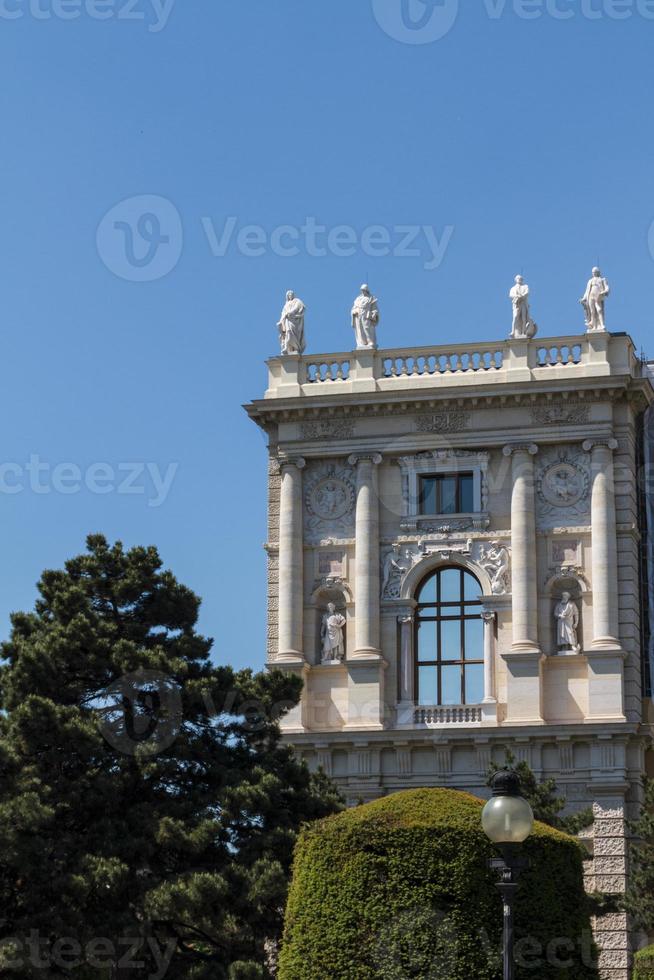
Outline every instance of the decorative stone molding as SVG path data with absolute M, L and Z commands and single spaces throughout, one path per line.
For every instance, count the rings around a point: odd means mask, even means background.
M 304 509 L 305 536 L 308 544 L 316 544 L 335 536 L 351 535 L 354 529 L 354 514 L 356 494 L 354 473 L 352 469 L 337 461 L 323 461 L 309 464 L 305 478 Z
M 280 469 L 282 472 L 285 467 L 290 466 L 296 467 L 297 469 L 302 470 L 306 467 L 306 460 L 300 456 L 295 457 L 279 457 L 278 461 Z
M 532 456 L 538 455 L 539 449 L 538 444 L 532 443 L 517 443 L 513 444 L 508 444 L 503 447 L 503 456 L 510 457 L 518 453 L 526 453 Z
M 382 455 L 378 453 L 356 453 L 348 456 L 348 464 L 353 467 L 362 462 L 370 462 L 374 465 L 380 465 L 383 459 Z
M 423 452 L 403 457 L 398 457 L 396 461 L 400 467 L 402 476 L 402 514 L 401 527 L 406 530 L 419 530 L 428 533 L 447 533 L 475 528 L 482 529 L 488 526 L 489 522 L 487 511 L 489 498 L 488 477 L 489 453 L 450 449 Z M 472 472 L 474 480 L 474 510 L 472 514 L 458 515 L 423 515 L 419 513 L 419 477 L 450 472 L 461 473 Z
M 586 424 L 589 420 L 590 410 L 588 405 L 580 403 L 567 403 L 557 405 L 533 407 L 532 416 L 534 422 L 541 425 L 550 426 L 565 424 Z
M 583 448 L 584 452 L 589 453 L 596 447 L 605 447 L 613 452 L 619 448 L 619 443 L 615 438 L 609 437 L 611 438 L 595 438 L 586 440 L 583 444 Z
M 463 411 L 450 411 L 446 412 L 437 412 L 429 414 L 419 415 L 415 417 L 416 431 L 421 432 L 436 433 L 457 432 L 462 431 L 468 428 L 471 418 L 471 413 Z
M 305 422 L 301 424 L 300 428 L 302 439 L 309 441 L 331 441 L 341 439 L 352 439 L 355 435 L 355 425 L 354 421 L 346 420 L 319 420 L 317 421 Z

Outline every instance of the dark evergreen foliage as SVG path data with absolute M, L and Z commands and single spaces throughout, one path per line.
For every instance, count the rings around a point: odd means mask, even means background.
M 163 569 L 156 548 L 125 549 L 96 535 L 88 539 L 88 552 L 67 562 L 64 570 L 44 572 L 34 612 L 14 614 L 0 678 L 0 909 L 0 974 L 12 978 L 73 976 L 84 978 L 161 976 L 153 949 L 172 958 L 166 977 L 199 980 L 253 980 L 267 976 L 267 955 L 281 928 L 293 847 L 300 824 L 340 809 L 338 796 L 325 777 L 313 778 L 281 743 L 276 718 L 299 699 L 300 682 L 281 673 L 239 673 L 210 661 L 211 641 L 195 632 L 200 599 Z M 121 968 L 106 948 L 118 949 L 123 959 L 130 936 L 142 969 Z M 91 965 L 59 950 L 68 939 L 96 957 Z M 43 942 L 42 967 L 35 965 L 34 937 Z

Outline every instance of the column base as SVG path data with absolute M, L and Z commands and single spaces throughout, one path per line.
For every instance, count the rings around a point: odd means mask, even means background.
M 542 651 L 537 643 L 530 641 L 525 641 L 523 642 L 513 643 L 511 647 L 511 654 L 518 655 L 522 654 L 528 656 L 543 656 Z
M 591 644 L 591 650 L 602 651 L 623 652 L 621 642 L 615 637 L 609 636 L 608 636 L 594 638 Z
M 274 669 L 277 665 L 281 667 L 306 666 L 307 664 L 305 656 L 302 652 L 290 650 L 279 653 L 268 665 L 268 667 Z
M 347 658 L 347 663 L 351 663 L 354 660 L 382 660 L 381 650 L 371 647 L 368 648 L 362 648 L 354 650 Z

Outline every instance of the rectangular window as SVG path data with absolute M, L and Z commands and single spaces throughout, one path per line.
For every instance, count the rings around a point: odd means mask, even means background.
M 474 476 L 471 472 L 464 474 L 443 474 L 421 477 L 419 484 L 419 507 L 421 515 L 447 515 L 474 512 Z

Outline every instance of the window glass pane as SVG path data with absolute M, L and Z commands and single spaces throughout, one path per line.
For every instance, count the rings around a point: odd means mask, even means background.
M 460 477 L 461 513 L 470 513 L 474 512 L 474 478 L 472 474 L 465 474 Z
M 461 602 L 461 572 L 457 569 L 444 569 L 440 574 L 440 602 Z
M 482 591 L 480 584 L 474 576 L 466 573 L 464 575 L 464 597 L 466 601 L 478 601 Z
M 434 666 L 428 667 L 423 666 L 418 668 L 418 703 L 421 705 L 436 705 L 438 701 L 437 676 L 438 668 Z
M 465 622 L 465 655 L 467 660 L 483 660 L 483 623 L 480 616 L 479 618 L 467 620 Z
M 437 633 L 437 622 L 425 622 L 420 620 L 418 624 L 417 637 L 417 652 L 419 661 L 435 661 L 437 658 L 437 643 L 436 639 Z
M 484 693 L 483 673 L 484 671 L 483 664 L 468 665 L 465 669 L 465 704 L 479 704 L 483 701 Z
M 436 603 L 437 599 L 436 592 L 437 575 L 434 572 L 423 584 L 418 595 L 418 603 Z
M 450 661 L 462 659 L 461 644 L 461 619 L 455 620 L 445 620 L 441 622 L 441 659 Z
M 423 514 L 437 514 L 437 482 L 435 478 L 431 477 L 425 477 L 420 480 L 420 512 Z
M 440 491 L 441 495 L 440 508 L 440 513 L 445 514 L 450 514 L 457 513 L 457 478 L 453 476 L 442 477 L 440 483 Z
M 461 666 L 445 666 L 441 668 L 441 704 L 446 705 L 457 705 L 461 704 Z

